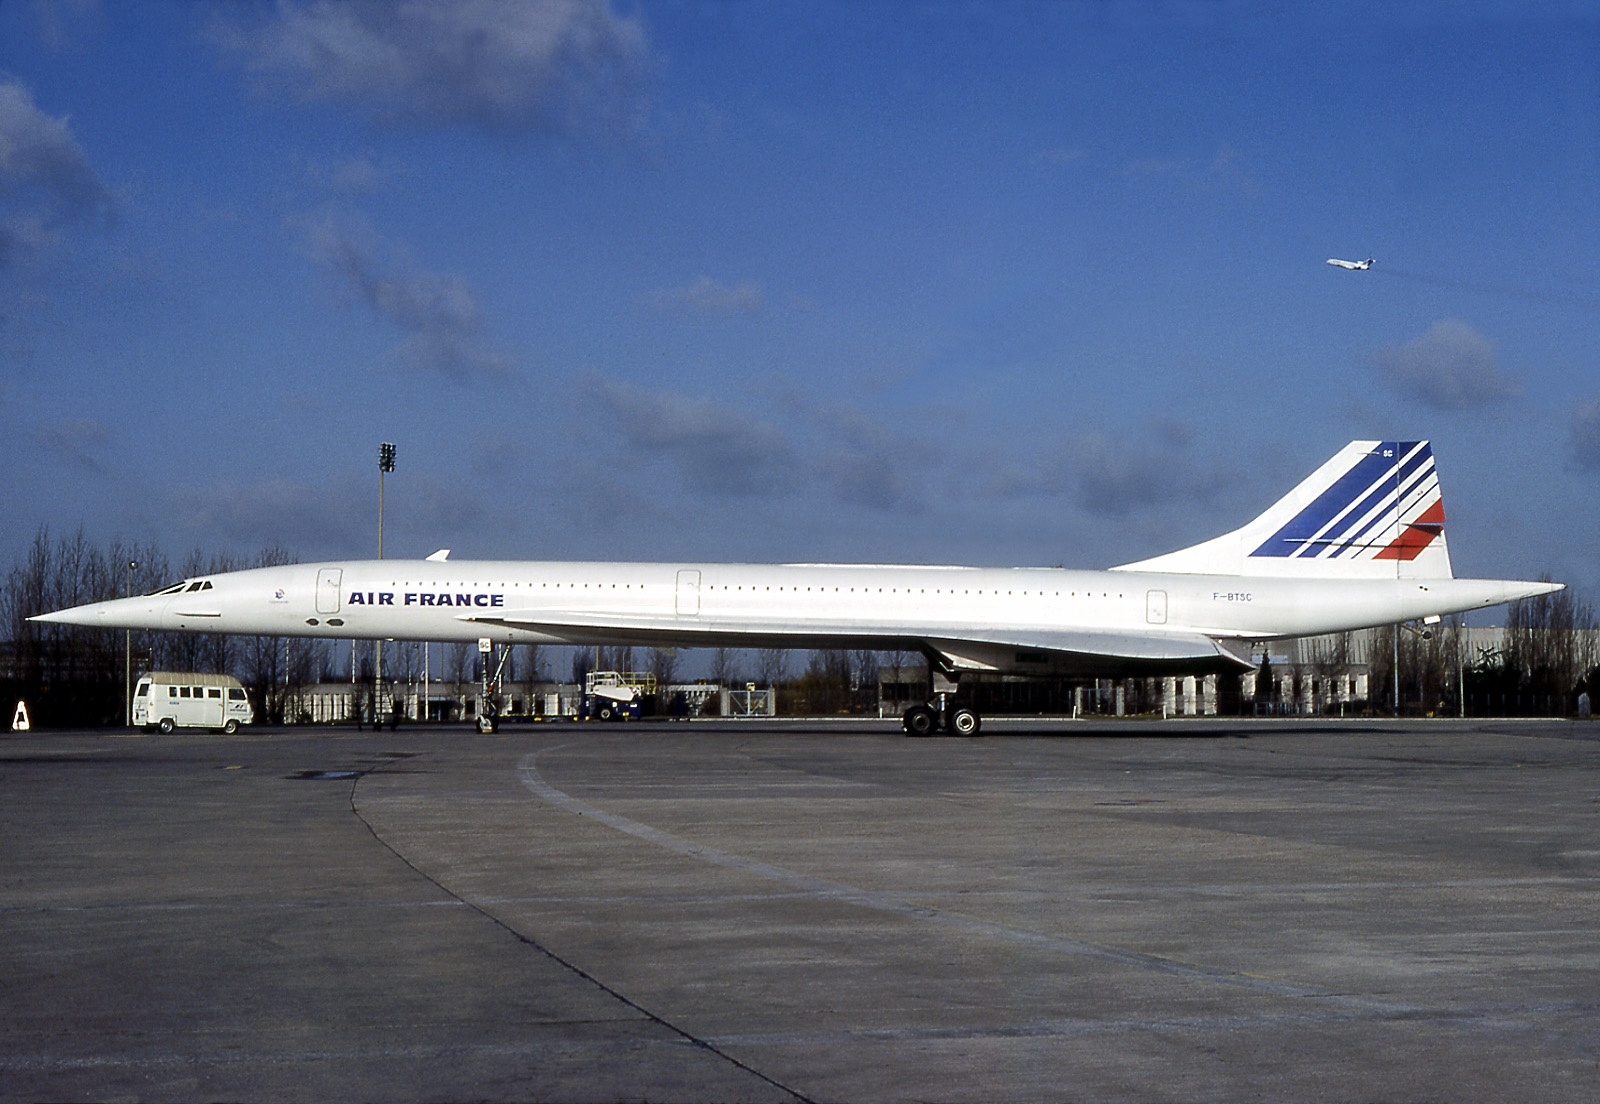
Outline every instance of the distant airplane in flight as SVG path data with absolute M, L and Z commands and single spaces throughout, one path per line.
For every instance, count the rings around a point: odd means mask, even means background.
M 1486 607 L 1562 589 L 1559 583 L 1454 578 L 1446 545 L 1441 491 L 1427 441 L 1353 441 L 1248 525 L 1204 543 L 1106 571 L 877 565 L 450 561 L 446 549 L 423 560 L 366 560 L 270 567 L 192 578 L 146 596 L 112 600 L 39 615 L 34 621 L 99 627 L 301 637 L 479 642 L 481 650 L 512 644 L 703 646 L 917 650 L 956 691 L 964 674 L 995 673 L 1028 677 L 1102 677 L 1247 671 L 1256 645 L 1272 639 L 1345 631 Z M 906 732 L 976 734 L 981 718 L 953 692 L 937 693 L 930 684 L 930 700 L 905 711 Z M 480 729 L 493 731 L 494 714 L 480 709 Z
M 1370 258 L 1360 261 L 1354 261 L 1335 258 L 1330 258 L 1325 262 L 1330 265 L 1350 270 L 1367 270 L 1374 264 L 1374 259 Z

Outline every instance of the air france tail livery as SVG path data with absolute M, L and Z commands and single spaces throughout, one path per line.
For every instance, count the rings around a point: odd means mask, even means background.
M 1205 543 L 1105 571 L 866 565 L 450 561 L 446 550 L 420 561 L 380 560 L 277 566 L 190 579 L 150 595 L 91 604 L 32 618 L 39 621 L 103 627 L 285 636 L 550 644 L 902 649 L 920 651 L 948 681 L 973 672 L 1082 677 L 1237 671 L 1252 668 L 1251 645 L 1265 640 L 1351 630 L 1481 608 L 1561 589 L 1558 583 L 1453 578 L 1446 542 L 1440 487 L 1429 442 L 1359 441 L 1348 445 L 1252 522 Z M 905 714 L 906 730 L 922 735 L 941 725 L 960 735 L 978 731 L 978 714 L 941 694 L 936 705 L 916 705 Z

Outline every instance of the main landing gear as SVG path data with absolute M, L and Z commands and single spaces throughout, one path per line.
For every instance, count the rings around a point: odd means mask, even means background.
M 948 693 L 938 693 L 933 702 L 911 706 L 903 715 L 903 728 L 906 734 L 912 736 L 928 736 L 938 732 L 945 732 L 951 735 L 968 737 L 977 735 L 981 729 L 981 718 L 976 711 L 955 701 L 953 695 Z

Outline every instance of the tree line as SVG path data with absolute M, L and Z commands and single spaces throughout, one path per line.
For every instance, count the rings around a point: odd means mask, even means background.
M 122 724 L 126 714 L 125 671 L 171 670 L 236 675 L 248 688 L 268 719 L 281 719 L 286 695 L 324 678 L 331 654 L 327 641 L 147 631 L 96 630 L 28 621 L 30 616 L 77 605 L 148 593 L 185 577 L 290 563 L 294 557 L 278 547 L 267 548 L 251 558 L 193 552 L 176 565 L 162 548 L 114 540 L 101 547 L 90 542 L 82 529 L 53 539 L 47 527 L 40 527 L 22 558 L 9 569 L 0 588 L 0 629 L 6 636 L 0 655 L 0 681 L 6 701 L 27 700 L 37 722 L 58 725 Z

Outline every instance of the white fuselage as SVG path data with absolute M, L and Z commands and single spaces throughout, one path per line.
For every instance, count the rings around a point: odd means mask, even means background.
M 1242 641 L 1332 632 L 1494 605 L 1518 596 L 1500 581 L 1460 579 L 1306 579 L 1121 571 L 898 566 L 373 560 L 262 568 L 207 577 L 184 591 L 99 603 L 48 618 L 86 625 L 281 636 L 564 644 L 657 642 L 666 645 L 913 647 L 925 640 L 1044 639 L 1059 633 L 1129 634 L 1146 640 L 1200 635 Z M 1009 644 L 998 650 L 949 648 L 981 668 L 1006 668 Z

